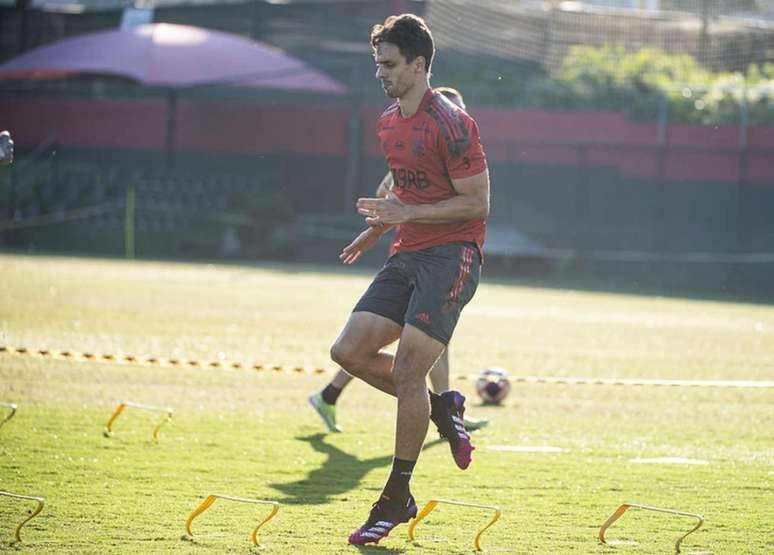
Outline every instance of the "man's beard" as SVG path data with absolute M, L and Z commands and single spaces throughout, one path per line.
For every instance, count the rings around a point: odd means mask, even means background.
M 398 87 L 397 83 L 393 82 L 388 86 L 382 85 L 384 91 L 387 96 L 394 99 L 399 98 L 406 90 L 401 91 Z

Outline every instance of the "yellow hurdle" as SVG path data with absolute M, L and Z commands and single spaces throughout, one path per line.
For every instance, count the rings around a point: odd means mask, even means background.
M 103 434 L 106 437 L 112 437 L 112 424 L 124 410 L 127 407 L 135 408 L 148 411 L 165 413 L 165 416 L 159 424 L 155 427 L 153 434 L 153 439 L 157 441 L 159 432 L 162 426 L 171 421 L 173 413 L 173 409 L 168 407 L 158 407 L 136 403 L 128 401 L 123 401 L 118 404 L 116 409 L 106 425 Z
M 501 515 L 501 509 L 497 506 L 436 499 L 429 501 L 419 512 L 416 517 L 410 521 L 408 528 L 408 538 L 413 541 L 415 539 L 414 530 L 417 524 L 426 517 L 427 517 L 438 504 L 444 504 L 485 509 L 494 511 L 494 515 L 488 524 L 478 531 L 474 539 L 474 545 L 477 550 L 482 550 L 480 542 L 480 538 L 485 531 L 497 522 Z
M 42 511 L 44 507 L 44 498 L 42 497 L 20 495 L 7 492 L 0 491 L 0 495 L 17 499 L 32 500 L 37 502 L 38 504 L 35 510 L 23 521 L 15 528 L 15 540 L 14 544 L 22 542 L 20 533 L 23 526 Z
M 269 515 L 255 527 L 252 533 L 252 541 L 255 547 L 260 547 L 257 537 L 258 530 L 275 516 L 279 509 L 279 503 L 275 501 L 270 501 L 244 498 L 229 496 L 218 494 L 212 494 L 207 497 L 202 504 L 198 507 L 190 514 L 185 523 L 185 529 L 187 534 L 182 536 L 183 540 L 193 541 L 193 534 L 191 528 L 191 524 L 194 518 L 195 518 L 207 509 L 218 499 L 222 499 L 245 503 L 261 504 L 272 505 L 272 509 Z
M 605 535 L 607 528 L 620 518 L 629 508 L 636 508 L 644 510 L 696 518 L 698 522 L 692 529 L 677 538 L 675 545 L 675 553 L 680 553 L 680 547 L 682 542 L 687 536 L 700 528 L 704 522 L 704 517 L 698 514 L 648 506 L 636 503 L 624 503 L 614 512 L 600 528 L 598 536 L 601 543 L 606 544 Z
M 0 428 L 2 428 L 15 414 L 17 410 L 17 405 L 13 403 L 0 402 L 0 406 L 5 407 L 10 409 L 10 413 L 0 422 Z

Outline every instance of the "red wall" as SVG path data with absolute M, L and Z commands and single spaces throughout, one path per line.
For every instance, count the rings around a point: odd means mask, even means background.
M 632 122 L 620 113 L 522 111 L 498 109 L 479 109 L 472 112 L 479 124 L 485 148 L 491 161 L 572 165 L 581 164 L 614 166 L 628 177 L 659 176 L 675 179 L 737 181 L 740 177 L 739 128 L 730 126 L 669 125 L 663 151 L 657 147 L 657 124 Z M 349 108 L 340 105 L 268 104 L 240 101 L 179 100 L 177 111 L 175 141 L 177 150 L 199 152 L 233 152 L 249 154 L 288 154 L 342 157 L 346 155 Z M 37 144 L 54 137 L 64 146 L 121 148 L 158 150 L 165 148 L 167 128 L 165 99 L 127 101 L 80 99 L 59 100 L 14 99 L 0 101 L 0 127 L 10 130 L 19 146 Z M 774 184 L 774 128 L 753 128 L 748 130 L 748 182 Z M 372 107 L 363 110 L 363 154 L 369 157 L 382 156 L 375 137 L 375 122 L 382 108 Z
M 669 125 L 662 151 L 658 146 L 658 124 L 634 122 L 627 119 L 624 114 L 599 112 L 548 112 L 495 109 L 481 109 L 470 111 L 478 123 L 487 155 L 491 161 L 571 165 L 581 164 L 614 166 L 626 177 L 658 177 L 661 162 L 661 176 L 673 179 L 737 181 L 740 177 L 739 127 L 732 126 Z M 748 132 L 748 157 L 747 182 L 774 184 L 774 128 L 750 128 Z M 375 122 L 380 110 L 365 110 L 366 136 L 365 150 L 369 156 L 380 156 L 380 151 L 375 136 Z M 764 153 L 755 149 L 768 149 Z
M 32 146 L 54 138 L 64 145 L 80 147 L 139 148 L 159 149 L 165 146 L 165 133 L 166 103 L 161 100 L 125 101 L 105 100 L 86 100 L 17 99 L 9 100 L 3 99 L 0 103 L 0 127 L 10 130 L 16 144 Z
M 348 108 L 335 106 L 271 105 L 248 103 L 237 101 L 184 101 L 178 105 L 176 146 L 180 151 L 255 153 L 283 153 L 303 155 L 346 156 Z

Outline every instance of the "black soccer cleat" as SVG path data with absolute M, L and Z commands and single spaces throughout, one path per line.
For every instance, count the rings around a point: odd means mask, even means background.
M 417 513 L 417 507 L 413 497 L 410 493 L 406 499 L 397 503 L 393 503 L 383 495 L 373 505 L 367 521 L 356 531 L 349 536 L 348 543 L 355 545 L 364 545 L 370 543 L 378 544 L 380 540 L 388 536 L 391 530 L 398 525 L 416 517 Z

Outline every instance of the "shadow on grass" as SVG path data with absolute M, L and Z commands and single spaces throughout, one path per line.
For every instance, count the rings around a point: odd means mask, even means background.
M 403 549 L 389 548 L 385 547 L 376 545 L 367 545 L 363 546 L 351 546 L 357 548 L 360 553 L 367 554 L 379 554 L 388 555 L 405 553 L 407 549 Z
M 296 504 L 303 505 L 328 503 L 332 498 L 345 493 L 359 487 L 366 474 L 376 468 L 390 466 L 393 454 L 366 459 L 361 459 L 325 442 L 326 434 L 318 433 L 313 435 L 297 437 L 298 441 L 305 441 L 316 451 L 324 454 L 328 457 L 319 468 L 312 470 L 304 479 L 287 483 L 274 483 L 268 485 L 284 494 L 286 498 L 278 500 L 284 504 Z M 423 447 L 423 451 L 445 440 L 436 439 L 426 443 Z

